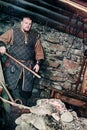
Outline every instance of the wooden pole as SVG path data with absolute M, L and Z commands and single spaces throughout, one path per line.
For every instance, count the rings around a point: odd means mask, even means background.
M 30 69 L 22 63 L 10 55 L 6 52 L 5 51 L 5 55 L 12 59 L 13 60 L 24 68 L 29 71 L 37 77 L 40 78 L 42 77 L 40 76 L 36 73 Z
M 7 103 L 11 105 L 19 108 L 20 109 L 26 109 L 30 110 L 30 107 L 20 104 L 18 104 L 14 102 L 9 101 L 5 99 L 0 96 L 0 99 L 5 103 Z
M 2 85 L 6 92 L 9 97 L 9 99 L 13 102 L 15 102 L 13 99 L 11 95 L 2 81 L 0 81 L 1 86 Z
M 70 0 L 58 0 L 64 3 L 68 4 L 78 9 L 87 13 L 87 7 L 84 7 L 84 6 L 74 2 Z

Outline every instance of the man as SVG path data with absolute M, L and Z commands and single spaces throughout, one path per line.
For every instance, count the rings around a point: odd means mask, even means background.
M 22 20 L 19 28 L 14 28 L 7 31 L 3 34 L 0 37 L 0 53 L 3 54 L 7 51 L 8 51 L 8 53 L 19 61 L 21 62 L 28 67 L 33 70 L 37 73 L 38 73 L 41 64 L 44 59 L 44 54 L 42 46 L 40 42 L 38 33 L 35 31 L 31 29 L 32 21 L 30 18 L 26 17 L 24 17 L 23 20 Z M 33 74 L 27 70 L 26 70 L 15 62 L 9 58 L 7 58 L 5 65 L 5 69 L 4 76 L 5 74 L 6 83 L 8 84 L 8 88 L 12 94 L 14 98 L 17 98 L 19 96 L 24 104 L 26 105 L 27 100 L 31 97 L 32 93 L 33 85 Z M 10 47 L 7 46 L 10 45 Z

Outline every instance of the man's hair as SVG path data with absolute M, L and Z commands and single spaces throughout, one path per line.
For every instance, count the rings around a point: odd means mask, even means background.
M 32 22 L 31 18 L 26 16 L 25 18 L 24 16 L 22 20 L 27 19 L 31 20 Z

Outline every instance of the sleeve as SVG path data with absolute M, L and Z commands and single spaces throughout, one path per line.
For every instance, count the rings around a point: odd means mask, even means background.
M 11 29 L 7 31 L 1 35 L 0 36 L 0 46 L 7 45 L 8 44 L 12 44 L 13 42 L 13 30 Z
M 38 60 L 44 60 L 44 52 L 43 48 L 39 39 L 37 39 L 35 46 L 35 59 Z

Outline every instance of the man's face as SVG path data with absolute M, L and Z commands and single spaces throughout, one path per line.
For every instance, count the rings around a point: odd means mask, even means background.
M 24 18 L 21 23 L 21 30 L 24 32 L 28 32 L 30 29 L 32 24 L 32 20 L 28 18 Z

